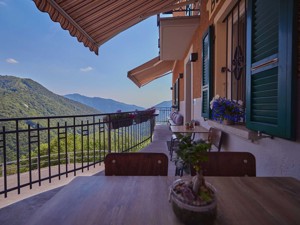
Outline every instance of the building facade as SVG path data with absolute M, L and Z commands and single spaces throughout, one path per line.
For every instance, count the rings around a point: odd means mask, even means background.
M 184 56 L 180 59 L 174 59 L 172 86 L 174 107 L 184 116 L 184 121 L 198 120 L 203 127 L 217 127 L 225 132 L 225 136 L 221 151 L 245 151 L 253 153 L 257 159 L 257 176 L 290 176 L 300 179 L 300 81 L 300 42 L 299 38 L 300 22 L 300 4 L 296 1 L 290 0 L 286 1 L 250 0 L 202 0 L 197 6 L 200 10 L 192 12 L 194 17 L 198 17 L 198 22 L 196 30 L 192 35 L 191 40 L 184 51 Z M 228 126 L 213 120 L 211 115 L 210 102 L 215 95 L 234 100 L 239 100 L 244 103 L 245 119 L 238 124 Z M 166 54 L 161 46 L 161 56 Z

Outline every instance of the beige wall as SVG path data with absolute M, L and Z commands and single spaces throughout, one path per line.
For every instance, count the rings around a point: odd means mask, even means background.
M 300 115 L 300 89 L 300 67 L 299 65 L 297 76 L 297 108 L 296 112 L 297 141 L 291 141 L 275 137 L 274 139 L 264 138 L 253 141 L 239 136 L 239 129 L 235 128 L 235 132 L 228 132 L 226 128 L 224 128 L 225 136 L 222 151 L 244 151 L 251 152 L 256 158 L 257 176 L 291 176 L 300 179 Z M 202 77 L 201 55 L 202 49 L 201 42 L 203 34 L 207 29 L 210 24 L 214 23 L 216 36 L 215 43 L 215 55 L 224 48 L 224 41 L 221 37 L 224 32 L 224 26 L 220 22 L 222 19 L 220 11 L 222 9 L 225 15 L 227 9 L 223 9 L 232 5 L 237 1 L 231 0 L 222 1 L 216 8 L 210 19 L 208 19 L 207 0 L 201 0 L 201 15 L 199 28 L 197 30 L 185 57 L 186 60 L 191 51 L 198 52 L 198 61 L 192 64 L 192 82 L 193 80 L 192 89 L 193 103 L 192 112 L 194 119 L 199 120 L 202 126 L 209 128 L 211 125 L 209 121 L 204 121 L 201 115 L 201 105 L 202 101 L 201 96 L 201 81 Z M 214 73 L 215 75 L 214 84 L 215 88 L 214 92 L 222 95 L 225 94 L 225 83 L 224 76 L 220 73 L 220 69 L 223 65 L 225 59 L 221 57 L 215 57 Z M 183 94 L 184 92 L 182 88 L 180 91 L 180 112 L 184 115 L 186 103 L 185 105 Z M 180 61 L 175 67 L 174 80 L 179 72 L 184 72 L 184 61 Z M 300 54 L 297 58 L 300 66 Z M 298 35 L 298 43 L 300 43 L 300 35 Z M 181 81 L 181 88 L 185 87 L 184 86 Z M 300 29 L 297 30 L 300 34 Z M 247 129 L 244 127 L 243 131 Z M 206 137 L 198 137 L 202 138 Z
M 175 65 L 173 69 L 172 85 L 174 84 L 179 77 L 180 72 L 181 73 L 184 73 L 184 66 L 183 61 L 176 61 Z M 184 101 L 183 91 L 184 89 L 183 90 L 184 80 L 182 79 L 180 79 L 179 101 Z M 172 98 L 174 95 L 174 93 L 172 93 Z
M 300 131 L 300 122 L 298 118 L 297 127 L 297 132 L 298 134 L 297 141 L 291 141 L 279 138 L 269 139 L 271 138 L 264 138 L 254 141 L 240 137 L 236 134 L 233 134 L 228 132 L 224 132 L 225 135 L 223 140 L 222 151 L 242 151 L 251 152 L 255 156 L 256 160 L 257 176 L 288 176 L 296 178 L 300 180 L 300 139 L 299 135 Z M 210 125 L 208 121 L 204 121 L 200 116 L 201 112 L 201 105 L 202 99 L 200 98 L 195 101 L 198 106 L 195 110 L 194 114 L 199 116 L 198 119 L 200 121 L 201 125 L 209 129 Z M 298 95 L 300 95 L 300 79 L 298 79 Z M 300 104 L 298 104 L 298 112 L 300 112 Z

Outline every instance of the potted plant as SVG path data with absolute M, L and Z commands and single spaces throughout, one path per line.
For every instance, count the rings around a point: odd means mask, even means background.
M 152 117 L 155 112 L 155 108 L 151 108 L 147 109 L 143 111 L 136 111 L 135 118 L 136 125 L 137 124 L 142 123 L 147 121 Z
M 244 114 L 243 103 L 240 99 L 239 101 L 234 100 L 230 100 L 224 97 L 220 97 L 219 95 L 216 95 L 212 100 L 210 103 L 210 107 L 212 110 L 212 118 L 217 121 L 228 125 L 236 123 L 241 121 L 244 120 Z
M 117 129 L 121 127 L 125 127 L 130 126 L 133 124 L 134 114 L 130 113 L 122 113 L 120 110 L 116 112 L 118 113 L 112 114 L 111 113 L 110 117 L 106 116 L 104 119 L 105 122 L 109 122 L 108 125 L 111 129 Z
M 180 179 L 175 181 L 172 185 L 170 198 L 172 203 L 173 210 L 177 217 L 185 224 L 209 224 L 213 222 L 216 216 L 217 209 L 215 191 L 212 185 L 211 185 L 206 182 L 201 169 L 201 163 L 205 162 L 209 159 L 207 153 L 211 145 L 202 140 L 194 141 L 188 136 L 184 136 L 180 135 L 179 149 L 177 150 L 177 154 L 184 163 L 184 164 L 189 165 L 196 171 L 196 175 L 190 180 L 184 180 Z

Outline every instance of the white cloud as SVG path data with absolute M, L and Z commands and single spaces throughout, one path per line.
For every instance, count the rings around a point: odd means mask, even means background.
M 6 6 L 7 5 L 4 1 L 0 1 L 0 5 Z
M 93 68 L 89 66 L 85 68 L 81 68 L 80 71 L 84 72 L 88 72 L 93 70 Z
M 8 58 L 7 60 L 6 58 L 6 62 L 11 64 L 15 64 L 20 63 L 18 61 L 12 58 Z

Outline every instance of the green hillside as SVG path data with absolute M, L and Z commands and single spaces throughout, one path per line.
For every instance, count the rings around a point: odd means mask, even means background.
M 53 93 L 38 83 L 30 79 L 23 79 L 12 76 L 0 76 L 0 118 L 7 118 L 39 116 L 54 116 L 75 115 L 90 114 L 101 113 L 97 110 L 82 104 L 63 97 L 59 95 Z

